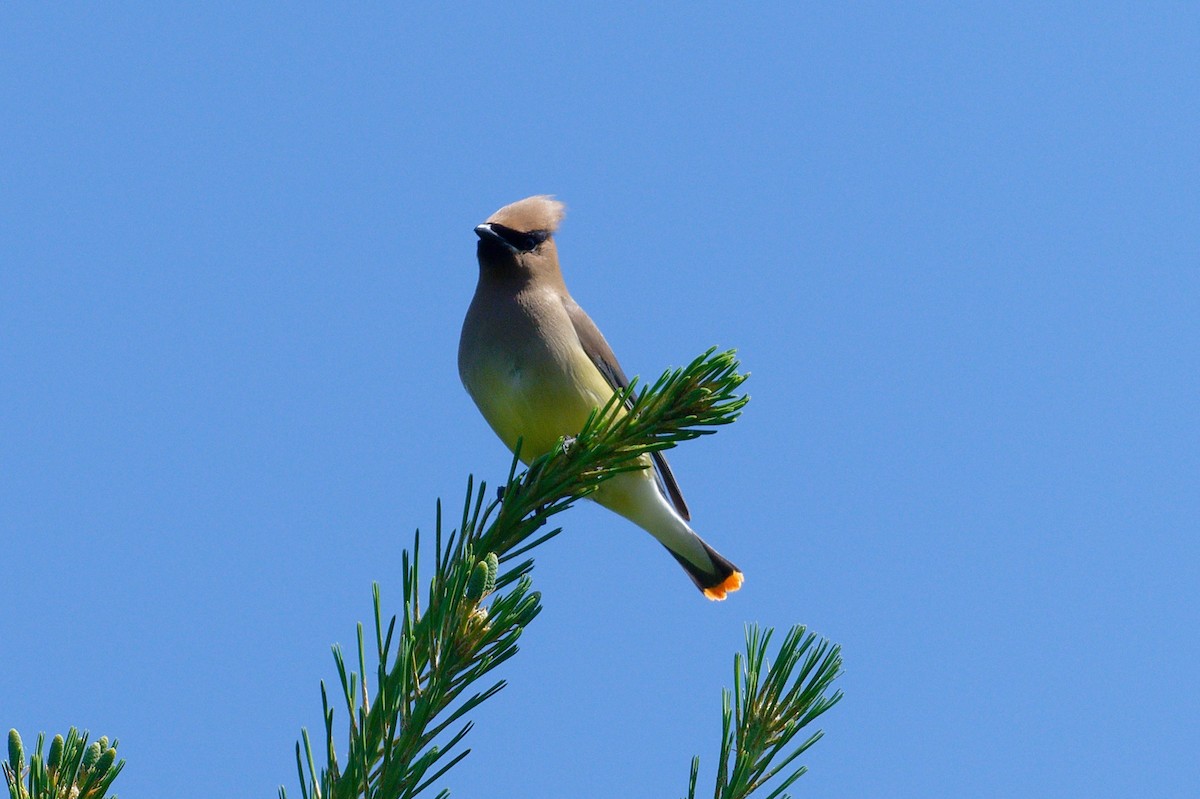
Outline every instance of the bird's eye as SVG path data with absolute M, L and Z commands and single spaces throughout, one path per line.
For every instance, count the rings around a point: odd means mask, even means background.
M 517 231 L 499 224 L 493 223 L 491 227 L 493 231 L 518 252 L 530 252 L 546 240 L 549 236 L 549 232 L 544 230 L 537 230 L 526 232 Z
M 533 231 L 525 235 L 523 244 L 525 245 L 522 249 L 529 250 L 533 250 L 548 238 L 548 233 L 545 231 Z

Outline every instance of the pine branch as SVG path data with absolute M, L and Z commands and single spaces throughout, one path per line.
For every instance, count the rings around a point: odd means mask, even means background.
M 26 764 L 23 742 L 17 730 L 10 729 L 8 739 L 8 760 L 2 764 L 3 774 L 11 799 L 106 799 L 108 789 L 125 765 L 125 760 L 116 760 L 116 748 L 120 742 L 103 737 L 87 745 L 88 734 L 71 727 L 65 739 L 62 735 L 56 735 L 52 741 L 48 755 L 43 755 L 45 733 L 39 733 L 34 751 Z
M 597 489 L 602 482 L 622 472 L 650 467 L 649 453 L 701 436 L 735 420 L 749 398 L 734 393 L 744 380 L 732 352 L 709 351 L 685 367 L 666 373 L 639 397 L 634 386 L 615 395 L 605 407 L 593 413 L 577 437 L 565 440 L 518 475 L 516 456 L 500 498 L 487 502 L 487 486 L 469 481 L 459 528 L 444 532 L 440 502 L 434 531 L 433 570 L 424 593 L 419 573 L 421 537 L 417 531 L 411 556 L 405 550 L 401 563 L 403 610 L 384 625 L 378 585 L 374 592 L 373 668 L 368 678 L 363 628 L 359 624 L 355 667 L 348 666 L 341 648 L 335 648 L 341 703 L 349 719 L 345 757 L 339 757 L 335 748 L 334 713 L 322 683 L 325 765 L 318 770 L 307 730 L 295 748 L 302 799 L 410 798 L 434 784 L 471 750 L 460 747 L 472 724 L 464 717 L 504 687 L 504 681 L 484 681 L 491 671 L 516 653 L 519 636 L 540 610 L 540 594 L 531 589 L 532 559 L 516 560 L 561 531 L 542 531 L 550 518 Z
M 840 647 L 807 632 L 805 627 L 797 625 L 787 633 L 773 664 L 765 659 L 773 630 L 762 631 L 756 624 L 747 628 L 745 655 L 735 655 L 733 692 L 723 691 L 723 727 L 714 794 L 715 799 L 743 799 L 763 788 L 776 777 L 786 774 L 764 799 L 789 799 L 784 791 L 805 773 L 806 767 L 791 765 L 824 735 L 819 730 L 787 752 L 798 734 L 843 697 L 840 690 L 827 697 L 826 692 L 841 672 Z M 687 798 L 695 799 L 699 757 L 692 760 Z
M 487 486 L 469 480 L 460 525 L 445 534 L 440 503 L 437 508 L 432 574 L 424 593 L 419 573 L 421 533 L 401 559 L 403 610 L 384 624 L 379 589 L 375 586 L 371 672 L 368 680 L 366 639 L 360 623 L 353 666 L 339 647 L 333 648 L 341 693 L 334 699 L 348 713 L 346 755 L 339 759 L 334 736 L 335 712 L 322 682 L 325 765 L 318 770 L 307 729 L 295 751 L 303 799 L 409 799 L 431 787 L 471 751 L 460 746 L 472 726 L 464 717 L 504 687 L 504 680 L 480 683 L 494 669 L 516 653 L 519 635 L 540 611 L 540 595 L 531 588 L 529 557 L 500 570 L 561 531 L 542 532 L 548 520 L 619 473 L 651 467 L 648 454 L 705 434 L 736 419 L 748 398 L 734 393 L 744 380 L 732 352 L 709 351 L 686 367 L 666 373 L 639 397 L 632 385 L 591 416 L 580 434 L 535 460 L 519 475 L 515 456 L 501 498 L 488 502 Z M 735 656 L 735 690 L 724 694 L 723 728 L 715 799 L 743 799 L 792 768 L 792 763 L 822 736 L 819 731 L 786 753 L 799 732 L 838 701 L 842 694 L 824 695 L 840 672 L 840 649 L 796 626 L 786 637 L 773 665 L 765 660 L 772 631 L 750 627 L 745 656 Z M 8 760 L 0 764 L 11 799 L 116 799 L 106 793 L 126 762 L 116 760 L 116 742 L 103 737 L 88 746 L 86 734 L 71 728 L 66 737 L 55 736 L 45 757 L 43 733 L 27 763 L 20 734 L 10 730 Z M 764 799 L 786 799 L 785 791 L 805 770 L 795 766 Z M 688 799 L 694 799 L 700 759 L 694 758 L 689 775 Z

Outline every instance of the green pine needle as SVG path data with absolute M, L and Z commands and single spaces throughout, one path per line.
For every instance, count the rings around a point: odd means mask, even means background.
M 333 693 L 344 714 L 345 754 L 335 746 L 335 710 L 324 682 L 321 686 L 324 745 L 315 751 L 307 729 L 294 749 L 302 799 L 410 799 L 436 784 L 471 751 L 462 746 L 473 724 L 466 716 L 506 686 L 488 675 L 517 652 L 519 635 L 541 610 L 540 594 L 531 588 L 532 559 L 522 556 L 556 535 L 561 528 L 545 529 L 549 520 L 617 474 L 649 467 L 649 454 L 715 431 L 736 419 L 749 398 L 736 393 L 745 379 L 732 352 L 710 350 L 685 367 L 667 372 L 640 395 L 632 385 L 593 413 L 578 436 L 565 440 L 520 471 L 516 455 L 499 498 L 490 499 L 486 485 L 470 478 L 458 528 L 444 531 L 441 503 L 437 504 L 431 574 L 421 579 L 421 533 L 400 559 L 402 610 L 385 621 L 378 585 L 374 586 L 374 634 L 369 652 L 363 626 L 358 625 L 353 665 L 334 647 L 340 689 Z M 787 634 L 772 664 L 765 659 L 772 632 L 748 628 L 745 655 L 736 655 L 734 689 L 723 693 L 723 723 L 714 799 L 742 799 L 774 783 L 766 799 L 787 799 L 784 791 L 805 772 L 795 761 L 822 736 L 819 731 L 803 739 L 799 734 L 841 698 L 841 692 L 826 695 L 841 669 L 840 649 L 796 626 Z M 56 735 L 44 757 L 45 734 L 39 735 L 33 752 L 28 754 L 16 729 L 9 732 L 7 759 L 0 762 L 10 799 L 111 799 L 107 791 L 126 763 L 117 759 L 117 742 L 103 737 L 89 745 L 87 733 L 71 728 L 66 736 Z M 700 758 L 691 762 L 687 798 L 695 799 Z M 441 789 L 435 799 L 449 799 L 449 790 Z M 326 764 L 318 768 L 316 752 L 322 753 Z
M 747 627 L 745 655 L 735 655 L 734 690 L 723 692 L 723 725 L 714 794 L 715 799 L 743 799 L 764 788 L 777 776 L 781 779 L 764 799 L 789 799 L 784 791 L 805 773 L 805 767 L 791 765 L 824 734 L 819 730 L 797 744 L 797 736 L 843 697 L 840 691 L 826 695 L 842 669 L 840 648 L 797 625 L 786 635 L 773 662 L 767 661 L 767 650 L 774 630 Z M 693 761 L 692 777 L 689 784 L 688 799 L 695 799 L 697 759 Z
M 335 651 L 347 734 L 344 755 L 339 756 L 333 742 L 333 709 L 324 704 L 326 766 L 317 769 L 306 731 L 296 756 L 304 799 L 336 799 L 354 797 L 413 797 L 442 778 L 469 750 L 458 748 L 471 727 L 464 716 L 503 688 L 503 681 L 476 688 L 494 669 L 516 653 L 519 635 L 541 610 L 540 594 L 531 588 L 532 559 L 519 557 L 558 534 L 558 528 L 545 531 L 546 522 L 617 474 L 647 467 L 645 455 L 706 434 L 735 420 L 749 398 L 735 393 L 746 377 L 738 373 L 734 353 L 710 350 L 687 366 L 666 373 L 639 397 L 632 385 L 591 416 L 580 434 L 532 461 L 523 473 L 515 456 L 500 499 L 489 499 L 487 487 L 470 479 L 458 528 L 445 532 L 438 503 L 431 574 L 424 582 L 418 576 L 420 534 L 415 537 L 411 556 L 405 551 L 400 563 L 403 610 L 384 627 L 377 585 L 375 589 L 375 652 L 378 664 L 368 679 L 360 641 L 359 672 L 351 673 L 339 649 Z
M 8 759 L 2 765 L 3 776 L 11 799 L 116 799 L 108 794 L 108 789 L 124 767 L 126 761 L 117 759 L 118 741 L 102 737 L 88 746 L 88 734 L 71 727 L 65 738 L 58 734 L 52 740 L 48 756 L 43 756 L 45 733 L 39 734 L 33 753 L 25 760 L 26 754 L 21 737 L 15 729 L 9 731 L 8 746 Z

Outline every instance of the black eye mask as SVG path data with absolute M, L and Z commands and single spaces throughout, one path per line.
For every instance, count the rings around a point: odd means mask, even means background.
M 519 252 L 529 252 L 545 241 L 549 236 L 548 231 L 540 230 L 525 232 L 520 232 L 496 223 L 491 223 L 491 229 L 506 242 Z

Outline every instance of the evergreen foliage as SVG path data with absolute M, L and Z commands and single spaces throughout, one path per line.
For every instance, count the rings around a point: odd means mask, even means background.
M 732 352 L 709 351 L 684 368 L 669 371 L 639 396 L 634 383 L 592 414 L 583 430 L 519 472 L 515 456 L 505 485 L 490 502 L 487 487 L 469 480 L 458 527 L 446 531 L 439 502 L 432 541 L 432 563 L 422 558 L 420 530 L 400 562 L 402 610 L 385 622 L 378 584 L 374 588 L 373 634 L 368 644 L 360 623 L 351 664 L 339 646 L 333 649 L 339 679 L 332 704 L 326 684 L 321 685 L 324 726 L 319 748 L 322 766 L 306 729 L 295 750 L 302 799 L 409 799 L 429 789 L 470 752 L 462 744 L 472 725 L 467 715 L 505 686 L 488 675 L 517 652 L 518 637 L 541 610 L 541 596 L 532 588 L 530 551 L 562 531 L 546 528 L 548 521 L 618 473 L 650 467 L 648 454 L 712 432 L 736 419 L 748 398 L 736 393 L 744 379 Z M 766 657 L 773 631 L 748 627 L 745 654 L 735 656 L 734 690 L 724 692 L 723 722 L 714 799 L 742 799 L 776 782 L 764 799 L 786 799 L 784 791 L 805 772 L 794 761 L 822 736 L 819 731 L 795 744 L 801 731 L 841 698 L 841 693 L 826 694 L 842 668 L 839 648 L 797 626 L 786 635 L 772 663 Z M 48 756 L 43 756 L 44 733 L 27 761 L 18 731 L 10 730 L 8 758 L 2 768 L 11 799 L 116 799 L 106 793 L 124 765 L 106 737 L 87 745 L 87 735 L 72 728 L 66 737 L 54 736 Z M 335 744 L 335 705 L 344 708 L 344 755 Z M 692 760 L 687 798 L 695 799 L 700 759 Z M 422 563 L 431 573 L 422 578 Z
M 26 762 L 23 742 L 17 730 L 10 729 L 8 739 L 8 759 L 3 764 L 2 770 L 11 799 L 116 799 L 107 794 L 108 789 L 124 766 L 125 760 L 116 760 L 118 741 L 102 737 L 88 745 L 88 732 L 81 733 L 72 726 L 65 738 L 58 734 L 52 740 L 48 754 L 43 753 L 45 733 L 39 734 L 34 751 Z

